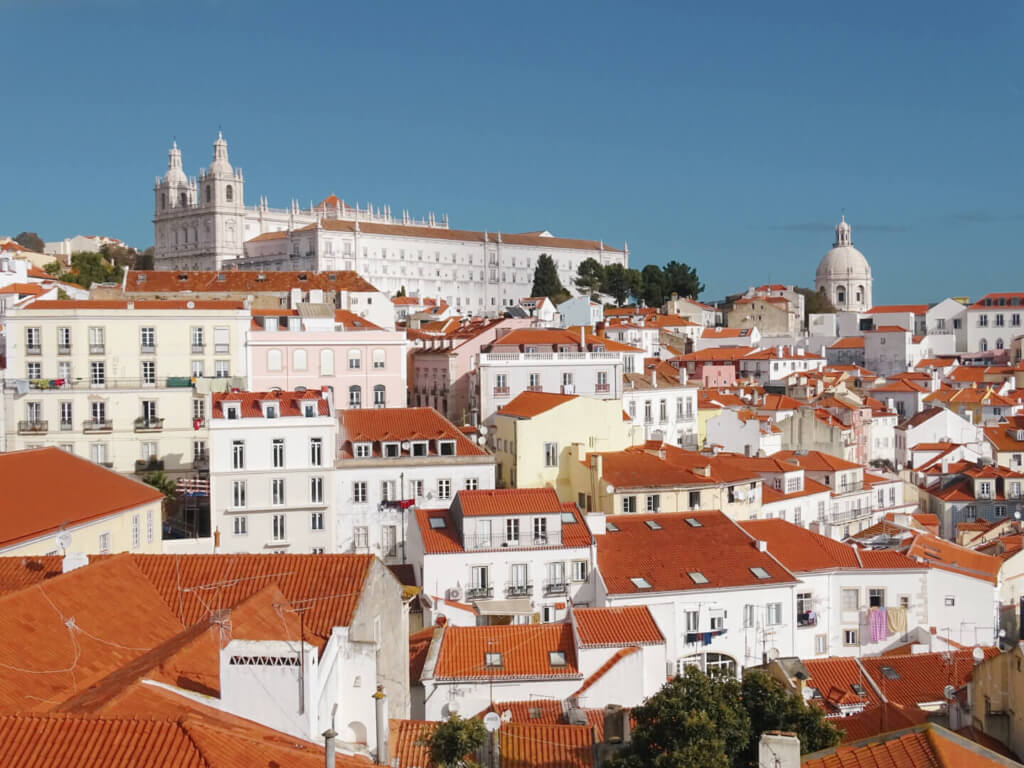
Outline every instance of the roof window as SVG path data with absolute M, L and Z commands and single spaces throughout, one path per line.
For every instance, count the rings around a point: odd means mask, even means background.
M 575 522 L 575 517 L 572 512 L 563 511 L 560 515 L 560 520 L 563 524 Z
M 266 280 L 266 277 L 264 273 L 259 273 L 257 276 L 256 280 L 261 282 Z
M 328 276 L 328 280 L 333 282 L 337 280 L 337 275 L 334 273 L 330 273 Z
M 703 527 L 703 525 L 700 521 L 695 518 L 690 517 L 685 519 L 685 521 L 689 526 L 694 527 Z
M 606 532 L 618 532 L 619 529 L 614 523 L 608 522 L 606 524 Z
M 226 280 L 226 274 L 222 273 L 218 273 L 217 278 L 216 278 L 218 282 L 225 282 Z
M 549 651 L 549 658 L 550 666 L 555 667 L 564 667 L 567 665 L 565 652 L 561 651 Z
M 177 275 L 177 279 L 180 281 L 185 281 L 188 279 L 188 275 L 185 273 L 181 273 Z
M 487 652 L 485 655 L 485 667 L 492 668 L 503 666 L 502 653 L 498 652 Z
M 688 574 L 693 582 L 697 584 L 706 584 L 710 582 L 703 573 L 699 571 L 693 571 Z
M 306 281 L 307 279 L 307 275 L 303 273 L 300 273 L 296 278 L 300 281 Z
M 851 683 L 851 690 L 857 695 L 861 697 L 866 697 L 867 695 L 865 690 L 861 684 L 857 683 Z
M 144 274 L 139 274 L 137 277 L 137 282 L 141 284 L 146 282 L 146 275 Z
M 890 666 L 881 666 L 880 669 L 881 673 L 887 678 L 892 680 L 896 680 L 900 679 L 900 675 L 895 669 Z
M 651 589 L 652 585 L 643 577 L 633 577 L 629 579 L 637 589 Z
M 441 517 L 430 517 L 429 519 L 430 529 L 444 529 L 446 526 L 445 518 Z
M 649 529 L 654 530 L 661 530 L 662 526 L 658 523 L 652 520 L 648 520 L 644 523 Z
M 456 453 L 456 444 L 455 440 L 441 440 L 439 443 L 439 454 L 443 456 L 454 456 Z
M 749 569 L 754 576 L 759 579 L 767 579 L 771 578 L 770 574 L 762 567 L 753 567 Z

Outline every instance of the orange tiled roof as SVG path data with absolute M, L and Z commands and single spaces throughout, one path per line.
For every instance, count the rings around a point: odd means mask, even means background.
M 862 658 L 860 662 L 889 702 L 911 709 L 925 703 L 945 701 L 944 689 L 947 684 L 959 688 L 970 680 L 975 664 L 972 657 L 973 648 L 948 652 L 913 654 L 901 656 L 869 657 Z M 1000 654 L 999 649 L 994 647 L 983 647 L 986 660 Z M 882 670 L 883 666 L 893 671 L 888 675 Z
M 391 761 L 388 765 L 393 765 L 397 768 L 423 768 L 430 764 L 429 751 L 426 741 L 440 723 L 428 721 L 390 719 L 389 724 L 389 749 Z
M 548 411 L 564 403 L 577 398 L 577 395 L 567 395 L 555 393 L 524 391 L 510 401 L 498 411 L 502 415 L 526 419 L 532 418 Z
M 320 289 L 327 291 L 376 292 L 376 288 L 354 271 L 327 271 L 323 272 L 303 271 L 208 271 L 132 270 L 127 273 L 125 288 L 126 293 L 166 293 L 186 290 L 195 293 L 226 292 L 246 292 L 251 293 L 268 292 L 281 293 L 297 287 L 303 290 Z
M 914 540 L 906 554 L 912 558 L 919 557 L 928 562 L 931 566 L 987 581 L 996 584 L 1002 563 L 999 558 L 982 554 L 929 534 L 919 534 Z
M 589 728 L 572 725 L 552 725 L 533 723 L 514 723 L 503 724 L 498 734 L 502 768 L 536 768 L 540 766 L 557 766 L 561 768 L 591 768 L 595 765 L 594 756 L 594 732 Z
M 381 455 L 380 442 L 452 439 L 456 444 L 456 456 L 487 456 L 486 452 L 467 438 L 463 432 L 434 409 L 428 407 L 357 409 L 338 410 L 338 415 L 340 430 L 339 441 L 343 458 L 353 457 L 352 443 L 373 442 L 373 456 Z
M 837 471 L 861 468 L 861 465 L 846 460 L 820 451 L 812 451 L 800 452 L 790 450 L 773 453 L 771 458 L 787 461 L 807 470 L 816 471 Z
M 702 590 L 741 586 L 774 585 L 796 581 L 792 574 L 767 554 L 757 551 L 754 539 L 733 521 L 719 511 L 698 511 L 686 513 L 633 514 L 607 516 L 605 522 L 619 529 L 596 536 L 599 568 L 610 594 L 634 595 L 649 592 Z M 751 568 L 762 568 L 767 574 L 767 578 L 758 578 Z M 701 573 L 706 581 L 695 580 L 691 573 Z M 650 588 L 632 580 L 644 579 Z M 692 520 L 700 525 L 692 526 L 687 520 Z M 659 527 L 652 530 L 648 521 Z
M 282 417 L 303 416 L 303 403 L 315 401 L 317 408 L 317 416 L 330 416 L 329 403 L 319 390 L 310 390 L 291 392 L 276 390 L 268 392 L 237 392 L 215 393 L 211 394 L 211 417 L 215 419 L 226 419 L 224 405 L 228 403 L 239 403 L 239 418 L 264 418 L 261 403 L 272 402 L 278 404 L 278 415 Z
M 562 506 L 553 488 L 520 488 L 522 489 L 466 490 L 457 492 L 457 501 L 464 517 L 551 514 L 561 514 Z
M 719 363 L 736 363 L 753 352 L 754 348 L 747 346 L 738 346 L 734 347 L 716 347 L 698 350 L 672 359 L 684 362 Z
M 975 743 L 933 724 L 924 724 L 913 728 L 889 733 L 870 741 L 861 741 L 854 745 L 846 745 L 804 756 L 801 764 L 802 768 L 969 768 L 1003 768 L 1014 763 Z
M 663 644 L 665 640 L 647 606 L 618 606 L 602 608 L 579 608 L 572 611 L 581 647 L 621 646 Z
M 134 309 L 139 310 L 153 311 L 212 310 L 235 311 L 244 309 L 243 302 L 231 300 L 148 300 L 134 301 Z M 25 307 L 34 311 L 59 310 L 75 310 L 79 311 L 98 310 L 128 310 L 128 300 L 70 300 L 44 300 L 36 301 Z
M 579 349 L 581 340 L 580 328 L 555 329 L 517 328 L 491 342 L 488 348 L 512 346 L 519 347 L 549 347 L 570 346 Z M 606 351 L 640 352 L 644 350 L 602 336 L 598 336 L 585 329 L 585 344 L 590 351 L 603 346 Z
M 153 487 L 114 472 L 56 447 L 44 447 L 0 454 L 0 477 L 4 477 L 3 488 L 2 515 L 0 519 L 0 546 L 6 547 L 28 539 L 51 534 L 62 526 L 78 524 L 160 501 L 163 495 Z
M 908 304 L 906 305 L 883 305 L 875 306 L 866 313 L 869 314 L 909 313 L 917 315 L 923 315 L 927 313 L 928 309 L 928 305 L 922 304 Z
M 863 336 L 848 336 L 846 337 L 842 337 L 830 346 L 829 349 L 865 349 L 865 341 Z
M 433 677 L 439 680 L 493 679 L 498 680 L 541 678 L 579 678 L 571 625 L 567 623 L 548 624 L 460 627 L 450 626 L 444 628 Z M 485 657 L 489 653 L 501 653 L 501 666 L 486 666 Z M 551 651 L 564 654 L 565 665 L 552 664 Z
M 873 551 L 859 551 L 853 547 L 839 542 L 783 520 L 775 519 L 743 521 L 740 526 L 756 539 L 767 542 L 768 552 L 781 562 L 790 571 L 796 573 L 845 568 L 924 568 L 907 557 L 895 552 L 886 552 L 885 558 L 875 557 L 880 553 Z

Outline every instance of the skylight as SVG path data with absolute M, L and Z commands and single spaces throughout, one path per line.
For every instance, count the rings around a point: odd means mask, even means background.
M 766 579 L 771 578 L 770 574 L 763 568 L 759 567 L 753 567 L 749 569 L 756 578 L 761 579 Z
M 881 672 L 886 678 L 894 680 L 900 679 L 900 675 L 895 669 L 890 666 L 883 666 L 879 668 Z
M 500 652 L 489 652 L 485 654 L 485 667 L 499 667 L 503 666 L 502 655 Z
M 574 515 L 570 512 L 563 511 L 560 516 L 561 523 L 574 523 L 575 519 Z
M 617 526 L 614 523 L 608 522 L 606 524 L 606 532 L 618 532 L 619 530 Z
M 549 662 L 552 667 L 564 667 L 567 665 L 565 652 L 561 651 L 549 651 Z
M 851 688 L 854 693 L 861 697 L 866 697 L 866 692 L 862 685 L 858 683 L 852 683 Z
M 445 519 L 441 517 L 430 517 L 429 519 L 430 527 L 433 529 L 442 529 L 446 527 Z
M 652 586 L 645 578 L 641 577 L 633 577 L 629 579 L 635 587 L 639 589 L 650 589 Z
M 705 584 L 709 582 L 709 581 L 703 573 L 698 571 L 690 572 L 689 571 L 689 575 L 693 582 L 697 584 Z
M 687 524 L 692 527 L 703 527 L 703 525 L 700 521 L 695 518 L 690 517 L 685 519 Z
M 645 521 L 645 525 L 652 530 L 661 530 L 662 526 L 658 523 L 649 519 L 648 521 Z

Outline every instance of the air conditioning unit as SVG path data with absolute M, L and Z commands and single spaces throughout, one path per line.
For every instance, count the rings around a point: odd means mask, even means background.
M 462 588 L 458 587 L 450 588 L 446 591 L 446 599 L 453 601 L 460 601 L 463 596 Z

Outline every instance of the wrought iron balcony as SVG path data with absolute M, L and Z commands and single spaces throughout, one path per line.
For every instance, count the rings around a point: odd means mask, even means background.
M 205 348 L 205 344 L 201 343 L 198 344 L 194 343 L 191 346 L 191 352 L 194 354 L 202 354 Z
M 493 597 L 493 587 L 489 586 L 471 586 L 466 588 L 466 598 L 470 600 L 489 599 Z
M 149 459 L 140 459 L 135 462 L 135 473 L 144 473 L 165 470 L 165 461 L 154 457 Z
M 18 422 L 18 434 L 42 434 L 48 432 L 48 421 L 44 420 L 26 420 Z
M 140 345 L 140 354 L 154 354 L 156 351 L 156 344 L 146 344 L 144 343 Z
M 83 423 L 83 431 L 87 433 L 104 432 L 110 432 L 113 428 L 112 420 L 103 419 L 105 420 L 88 420 Z
M 533 590 L 533 584 L 510 583 L 506 583 L 506 595 L 511 598 L 531 596 Z
M 557 580 L 546 580 L 543 587 L 545 595 L 563 595 L 567 594 L 569 587 L 569 583 L 564 579 L 559 579 Z
M 105 354 L 105 344 L 101 343 L 97 344 L 89 344 L 89 353 L 92 355 L 100 355 Z
M 57 344 L 57 355 L 67 355 L 71 354 L 71 349 L 72 349 L 70 344 Z
M 26 347 L 26 355 L 41 355 L 42 353 L 41 345 L 28 344 Z
M 134 425 L 135 432 L 155 432 L 162 431 L 164 419 L 153 417 L 140 417 L 135 420 Z
M 509 387 L 505 386 L 501 387 L 496 385 L 493 390 L 495 396 L 509 396 L 510 392 Z
M 606 383 L 597 383 L 595 386 L 595 392 L 600 393 L 606 393 L 610 391 L 610 384 Z

